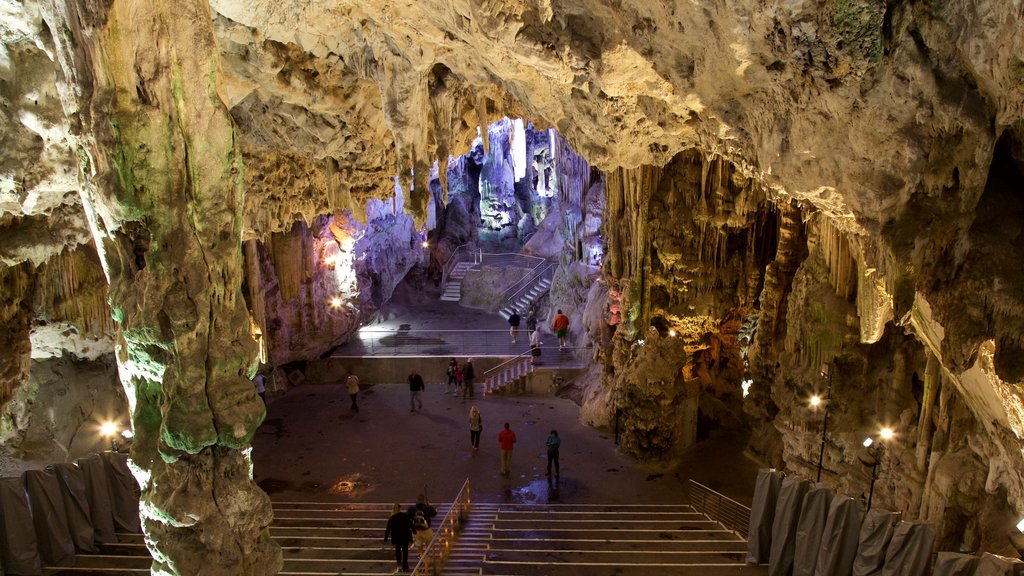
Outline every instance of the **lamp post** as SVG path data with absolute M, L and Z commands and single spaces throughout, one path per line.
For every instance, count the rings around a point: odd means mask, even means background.
M 871 467 L 871 475 L 867 505 L 867 510 L 870 510 L 873 498 L 873 491 L 875 482 L 878 477 L 878 469 L 884 455 L 885 447 L 883 440 L 888 440 L 892 438 L 894 434 L 892 429 L 888 427 L 883 427 L 879 433 L 879 442 L 875 442 L 871 437 L 866 438 L 863 443 L 865 449 L 864 453 L 859 456 L 861 463 Z
M 833 367 L 831 363 L 825 363 L 821 365 L 820 375 L 827 380 L 826 396 L 823 401 L 819 395 L 812 396 L 810 403 L 814 409 L 823 402 L 824 404 L 824 413 L 817 470 L 817 477 L 816 482 L 820 482 L 823 465 L 823 459 L 825 448 L 827 432 L 828 417 L 829 413 L 833 371 Z

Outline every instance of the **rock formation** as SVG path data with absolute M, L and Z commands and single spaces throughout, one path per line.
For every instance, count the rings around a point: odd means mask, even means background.
M 806 408 L 805 397 L 823 388 L 822 364 L 832 371 L 831 433 L 826 439 L 824 481 L 856 496 L 870 473 L 853 458 L 861 440 L 883 422 L 899 431 L 886 453 L 875 501 L 937 524 L 943 547 L 1001 551 L 1013 511 L 1024 512 L 1023 418 L 1022 203 L 1017 184 L 1024 175 L 1024 34 L 1019 1 L 913 2 L 854 0 L 683 3 L 493 0 L 483 2 L 294 0 L 12 0 L 5 3 L 0 60 L 0 263 L 0 325 L 8 354 L 0 362 L 0 398 L 6 423 L 26 407 L 36 349 L 82 357 L 113 340 L 137 438 L 132 457 L 144 486 L 144 520 L 159 571 L 271 574 L 281 558 L 267 536 L 269 502 L 251 482 L 246 448 L 263 411 L 248 382 L 262 346 L 286 361 L 318 356 L 385 303 L 407 272 L 421 266 L 435 273 L 459 244 L 479 241 L 481 217 L 512 243 L 535 228 L 550 231 L 560 263 L 550 301 L 574 312 L 574 343 L 592 342 L 603 367 L 583 413 L 599 424 L 618 408 L 627 422 L 626 450 L 666 458 L 717 427 L 753 426 L 752 448 L 773 464 L 806 474 L 816 467 L 820 415 Z M 355 274 L 359 293 L 332 311 L 322 301 L 353 278 L 322 258 L 373 255 Z M 295 350 L 296 337 L 323 324 L 333 328 L 315 350 Z M 494 160 L 522 150 L 528 177 L 516 178 Z M 544 227 L 553 201 L 532 202 L 530 194 L 557 196 L 560 223 Z M 420 233 L 435 239 L 428 256 L 415 247 Z M 112 325 L 98 291 L 105 283 Z M 490 122 L 510 117 L 492 137 Z

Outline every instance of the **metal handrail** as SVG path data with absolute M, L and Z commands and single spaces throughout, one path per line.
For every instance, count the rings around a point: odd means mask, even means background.
M 534 266 L 538 266 L 546 260 L 542 257 L 518 253 L 486 253 L 481 250 L 476 250 L 471 252 L 477 264 L 483 264 L 487 257 L 505 257 L 509 256 L 530 261 L 537 260 L 541 261 Z M 450 256 L 444 267 L 442 275 L 442 287 L 446 288 L 451 273 L 457 264 L 463 260 L 462 254 L 469 244 L 462 244 Z
M 532 269 L 532 273 L 521 280 L 504 292 L 508 294 L 510 290 L 515 290 L 511 295 L 506 298 L 503 305 L 499 309 L 506 307 L 524 291 L 530 288 L 537 279 L 545 277 L 548 271 L 558 264 L 555 262 L 544 261 L 549 263 L 543 269 L 538 272 L 536 271 L 540 264 Z
M 458 255 L 469 245 L 465 244 L 462 244 L 455 249 L 449 257 L 444 266 L 442 274 L 442 280 L 441 284 L 443 289 L 447 287 L 448 279 L 452 270 L 461 260 L 461 256 Z
M 505 367 L 509 364 L 513 363 L 522 359 L 526 356 L 530 356 L 532 353 L 532 348 L 511 358 L 484 372 L 483 377 L 485 381 L 488 375 L 501 369 Z
M 690 486 L 690 503 L 693 508 L 711 520 L 720 524 L 745 539 L 748 538 L 751 509 L 744 505 L 691 479 L 689 482 Z
M 452 545 L 458 533 L 467 519 L 471 505 L 470 481 L 467 477 L 442 522 L 434 533 L 434 537 L 421 554 L 416 565 L 410 573 L 414 576 L 435 576 L 439 574 L 452 549 Z

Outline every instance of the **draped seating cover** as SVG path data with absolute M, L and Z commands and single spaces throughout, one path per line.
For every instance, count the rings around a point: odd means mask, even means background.
M 68 526 L 68 522 L 58 478 L 54 472 L 49 470 L 29 470 L 23 474 L 31 508 L 32 522 L 35 531 L 39 555 L 43 563 L 49 566 L 73 566 L 75 562 L 75 550 Z
M 932 572 L 933 576 L 975 576 L 979 564 L 980 558 L 973 555 L 950 552 L 938 552 L 936 556 L 936 561 Z
M 109 451 L 101 454 L 107 468 L 107 477 L 110 489 L 110 499 L 112 507 L 114 525 L 119 530 L 130 533 L 141 533 L 141 524 L 139 514 L 140 489 L 128 466 L 128 455 Z
M 935 536 L 933 528 L 928 523 L 900 521 L 896 526 L 887 551 L 882 576 L 925 576 L 928 572 Z
M 0 541 L 0 556 L 6 575 L 36 575 L 41 573 L 41 563 L 36 540 L 35 531 L 29 528 L 32 524 L 31 509 L 22 478 L 0 478 L 0 520 L 2 529 Z
M 815 571 L 816 576 L 850 576 L 855 558 L 857 554 L 859 537 L 864 516 L 864 506 L 862 501 L 843 495 L 833 497 L 829 510 L 823 533 Z
M 74 461 L 82 471 L 89 504 L 89 509 L 97 543 L 116 543 L 117 539 L 113 519 L 110 494 L 107 477 L 107 467 L 102 458 L 99 454 L 92 454 Z
M 831 502 L 835 495 L 832 491 L 824 488 L 819 485 L 814 485 L 804 497 L 798 523 L 795 543 L 793 567 L 793 576 L 813 576 L 816 568 L 818 554 Z
M 758 473 L 751 509 L 746 562 L 750 564 L 762 564 L 769 562 L 770 554 L 773 522 L 777 500 L 783 476 L 782 472 L 772 469 L 761 469 Z
M 55 472 L 59 481 L 71 538 L 77 551 L 87 553 L 93 553 L 97 551 L 95 530 L 93 526 L 84 475 L 81 469 L 75 463 L 57 463 L 49 467 Z
M 988 553 L 984 553 L 980 558 L 974 576 L 1019 576 L 1024 574 L 1024 562 L 1016 558 L 1008 558 Z
M 791 573 L 794 559 L 797 527 L 803 498 L 813 485 L 810 481 L 794 477 L 786 477 L 782 482 L 777 501 L 772 528 L 772 534 L 769 563 L 769 576 L 787 576 Z
M 852 571 L 853 576 L 879 576 L 883 570 L 886 552 L 894 530 L 895 525 L 899 519 L 899 514 L 879 508 L 874 508 L 866 512 L 864 521 L 861 527 L 857 552 Z

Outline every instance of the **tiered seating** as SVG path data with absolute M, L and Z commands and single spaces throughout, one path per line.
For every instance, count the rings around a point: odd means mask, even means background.
M 444 574 L 546 575 L 597 574 L 750 575 L 767 573 L 764 567 L 746 566 L 743 561 L 747 543 L 686 505 L 487 504 L 475 503 L 446 567 Z
M 393 546 L 382 541 L 386 523 L 391 511 L 391 504 L 274 502 L 274 520 L 270 528 L 271 537 L 282 547 L 284 566 L 280 574 L 352 574 L 375 575 L 392 574 L 396 569 Z M 151 558 L 140 534 L 118 534 L 119 543 L 103 545 L 98 554 L 78 554 L 74 568 L 48 568 L 43 572 L 48 576 L 67 576 L 131 574 L 135 573 L 144 574 L 149 572 Z M 447 512 L 447 505 L 438 505 L 438 519 Z M 415 564 L 417 558 L 414 546 L 410 551 L 410 565 Z

